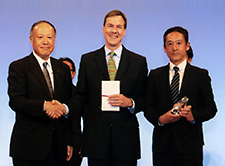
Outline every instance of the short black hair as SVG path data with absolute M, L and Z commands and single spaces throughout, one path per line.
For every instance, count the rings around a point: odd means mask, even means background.
M 62 57 L 58 59 L 62 62 L 65 61 L 66 61 L 70 63 L 71 63 L 72 67 L 72 71 L 75 72 L 76 72 L 76 68 L 74 63 L 70 58 L 66 57 L 62 58 Z
M 188 31 L 184 28 L 179 26 L 175 26 L 175 27 L 170 28 L 166 30 L 163 36 L 164 44 L 165 49 L 166 47 L 165 43 L 166 41 L 166 36 L 171 33 L 174 32 L 178 32 L 182 34 L 183 34 L 183 35 L 185 39 L 187 45 L 189 39 L 188 35 Z
M 190 57 L 192 60 L 193 56 L 193 50 L 191 46 L 190 46 L 188 51 L 186 51 L 189 59 Z

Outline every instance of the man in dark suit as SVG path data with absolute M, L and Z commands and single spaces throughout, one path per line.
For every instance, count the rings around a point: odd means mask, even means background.
M 72 144 L 74 145 L 73 150 L 73 154 L 72 158 L 68 161 L 66 163 L 67 166 L 80 166 L 82 161 L 82 156 L 80 155 L 81 141 L 82 136 L 81 127 L 81 113 L 77 114 L 78 113 L 74 113 L 71 119 L 71 116 L 69 119 L 71 126 L 70 126 L 73 131 L 72 134 L 73 132 L 72 138 L 74 143 Z M 75 77 L 76 73 L 76 68 L 74 63 L 71 58 L 66 57 L 64 58 L 60 58 L 59 60 L 68 65 L 70 69 L 72 81 Z M 73 86 L 72 91 L 74 97 L 76 93 L 76 87 L 73 83 Z
M 196 67 L 189 64 L 186 59 L 188 50 L 190 45 L 188 41 L 188 31 L 181 27 L 174 27 L 167 30 L 164 34 L 164 50 L 171 62 L 167 65 L 150 71 L 147 85 L 146 96 L 147 96 L 146 103 L 146 107 L 144 114 L 148 121 L 154 125 L 153 140 L 153 166 L 198 166 L 202 165 L 203 155 L 203 149 L 204 140 L 203 142 L 202 122 L 206 121 L 214 117 L 217 111 L 210 82 L 211 81 L 207 70 Z M 173 107 L 176 102 L 185 96 L 189 98 L 188 104 L 182 107 L 177 109 L 180 112 L 177 114 L 172 114 Z M 176 83 L 172 79 L 174 75 L 177 75 L 177 86 L 172 82 Z M 174 95 L 176 90 L 176 86 L 178 91 L 178 96 Z M 172 99 L 173 95 L 174 102 Z
M 147 76 L 147 67 L 146 58 L 128 50 L 121 44 L 122 40 L 126 33 L 127 18 L 121 11 L 113 10 L 106 15 L 105 17 L 102 31 L 105 39 L 105 46 L 95 51 L 83 55 L 81 59 L 77 87 L 77 95 L 70 102 L 66 103 L 71 111 L 76 109 L 79 111 L 83 110 L 83 115 L 84 127 L 81 154 L 88 157 L 88 164 L 91 166 L 133 166 L 137 165 L 137 161 L 140 157 L 140 150 L 139 127 L 136 115 L 139 111 L 143 110 L 144 95 Z M 107 66 L 109 59 L 109 53 L 113 51 L 116 54 L 113 59 L 115 63 L 117 72 L 116 73 L 115 80 L 120 80 L 120 94 L 112 95 L 108 97 L 109 103 L 113 106 L 119 106 L 121 111 L 103 111 L 101 108 L 101 83 L 105 80 L 110 80 Z
M 56 33 L 55 27 L 50 23 L 46 21 L 40 21 L 33 24 L 30 33 L 30 42 L 33 47 L 33 51 L 30 55 L 11 63 L 9 67 L 8 85 L 8 93 L 10 98 L 9 105 L 16 114 L 16 119 L 11 138 L 10 149 L 10 155 L 13 159 L 13 165 L 18 166 L 61 166 L 65 163 L 66 159 L 69 160 L 72 154 L 72 147 L 68 145 L 66 128 L 67 124 L 66 115 L 68 111 L 64 109 L 59 102 L 64 102 L 70 99 L 72 95 L 72 83 L 70 73 L 68 66 L 52 57 L 50 55 L 54 48 Z M 44 63 L 48 62 L 44 68 Z M 46 73 L 46 79 L 43 73 Z

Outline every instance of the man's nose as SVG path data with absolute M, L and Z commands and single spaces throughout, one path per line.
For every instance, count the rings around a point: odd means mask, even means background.
M 177 44 L 173 44 L 173 50 L 177 50 L 178 47 Z
M 116 33 L 117 32 L 117 28 L 115 27 L 113 27 L 112 30 L 113 33 Z
M 47 44 L 48 42 L 47 37 L 44 37 L 43 40 L 43 44 Z

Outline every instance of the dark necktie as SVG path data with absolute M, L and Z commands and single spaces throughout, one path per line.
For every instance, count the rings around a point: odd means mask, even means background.
M 170 87 L 172 99 L 173 103 L 176 103 L 178 99 L 179 92 L 179 88 L 180 76 L 178 72 L 179 70 L 179 68 L 175 66 L 174 68 L 175 72 L 174 77 L 173 75 L 172 81 Z
M 52 86 L 51 81 L 48 70 L 47 71 L 47 67 L 48 63 L 46 62 L 44 62 L 43 65 L 44 66 L 43 71 L 44 76 L 47 83 L 50 94 L 52 99 L 53 99 L 53 90 Z
M 110 52 L 110 57 L 108 61 L 108 71 L 111 82 L 113 80 L 115 80 L 116 73 L 117 71 L 114 59 L 113 60 L 113 56 L 116 54 L 114 52 Z

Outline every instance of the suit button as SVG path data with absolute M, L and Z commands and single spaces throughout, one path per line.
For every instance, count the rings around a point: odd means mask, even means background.
M 112 123 L 109 124 L 112 128 L 113 124 Z

